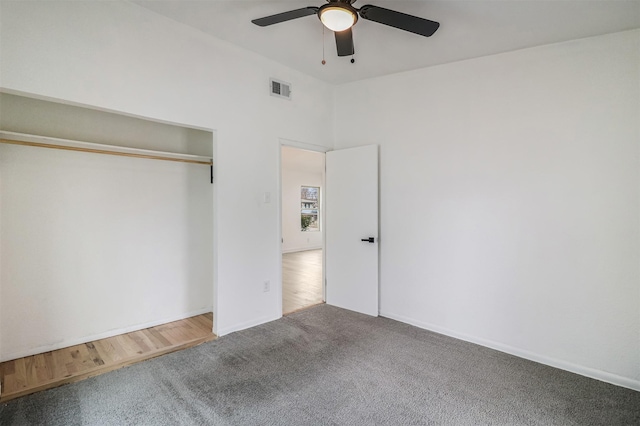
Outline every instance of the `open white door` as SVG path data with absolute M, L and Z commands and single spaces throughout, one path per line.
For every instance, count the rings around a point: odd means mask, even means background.
M 371 145 L 362 147 L 326 152 L 326 189 L 325 202 L 326 256 L 326 303 L 335 306 L 378 317 L 378 146 Z

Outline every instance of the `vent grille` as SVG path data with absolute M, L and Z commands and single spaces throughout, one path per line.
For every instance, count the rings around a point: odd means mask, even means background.
M 291 84 L 278 80 L 272 78 L 270 81 L 270 91 L 272 96 L 274 96 L 286 99 L 291 99 Z

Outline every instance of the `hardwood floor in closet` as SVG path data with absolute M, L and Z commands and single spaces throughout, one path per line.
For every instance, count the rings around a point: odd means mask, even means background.
M 288 314 L 323 302 L 322 275 L 322 264 L 323 260 L 322 249 L 317 249 L 283 254 L 283 313 Z
M 39 391 L 78 381 L 165 354 L 194 346 L 215 339 L 216 335 L 212 333 L 213 323 L 213 314 L 209 313 L 149 328 L 44 353 L 8 361 L 0 363 L 0 381 L 1 385 L 0 402 L 2 402 Z

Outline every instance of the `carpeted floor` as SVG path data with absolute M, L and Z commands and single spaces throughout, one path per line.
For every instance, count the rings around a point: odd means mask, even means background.
M 0 405 L 0 425 L 193 425 L 200 424 L 245 425 L 419 425 L 428 424 L 473 425 L 488 424 L 515 425 L 640 425 L 640 393 L 539 364 L 384 318 L 373 318 L 325 305 L 321 305 L 264 325 L 225 336 L 215 341 L 80 382 L 25 397 Z

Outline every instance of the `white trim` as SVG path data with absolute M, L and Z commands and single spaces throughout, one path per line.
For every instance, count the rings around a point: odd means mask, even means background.
M 282 150 L 284 143 L 282 139 L 279 139 L 277 146 L 277 169 L 278 177 L 277 198 L 276 211 L 277 223 L 276 221 L 278 239 L 276 247 L 277 247 L 277 275 L 275 287 L 277 300 L 277 312 L 283 315 L 283 275 L 282 271 L 283 267 L 282 247 L 283 243 L 282 206 Z
M 333 148 L 329 148 L 325 146 L 307 143 L 283 138 L 279 138 L 280 143 L 279 148 L 283 146 L 287 146 L 304 150 L 325 153 L 333 150 Z
M 64 340 L 55 344 L 39 346 L 28 350 L 23 350 L 14 352 L 0 356 L 0 362 L 11 360 L 73 346 L 118 335 L 140 330 L 172 322 L 207 313 L 212 312 L 212 307 L 207 307 L 201 309 L 169 317 L 163 319 L 150 322 L 112 330 L 102 333 L 71 339 Z
M 218 217 L 218 207 L 220 204 L 218 199 L 219 195 L 218 178 L 218 167 L 213 167 L 213 180 L 212 187 L 213 197 L 212 195 L 213 208 L 212 212 L 213 230 L 213 253 L 212 264 L 211 266 L 213 271 L 212 278 L 212 303 L 214 316 L 213 321 L 213 333 L 219 335 L 217 328 L 220 321 L 219 313 L 221 309 L 221 304 L 219 301 L 218 292 L 219 288 L 218 267 L 218 252 L 219 254 L 218 239 L 219 226 Z M 218 145 L 217 130 L 212 131 L 213 136 L 212 147 L 212 158 L 218 161 Z
M 401 315 L 381 311 L 380 316 L 403 322 L 421 328 L 451 337 L 476 344 L 529 360 L 595 379 L 615 385 L 638 391 L 640 391 L 640 381 L 584 366 L 517 348 L 487 339 L 479 338 L 421 321 Z
M 243 330 L 247 329 L 270 322 L 277 320 L 283 317 L 281 312 L 279 316 L 267 316 L 237 324 L 232 326 L 223 328 L 224 329 L 218 329 L 217 337 L 221 337 L 234 332 Z

